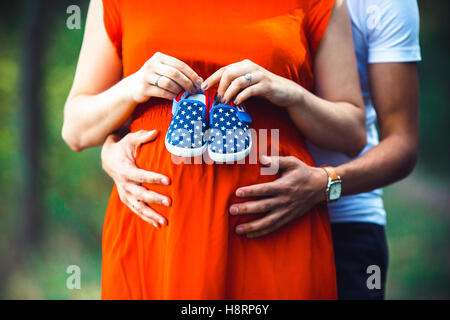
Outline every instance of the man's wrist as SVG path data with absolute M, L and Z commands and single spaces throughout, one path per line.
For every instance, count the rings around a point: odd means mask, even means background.
M 109 171 L 109 167 L 107 165 L 107 160 L 106 162 L 111 147 L 115 144 L 119 142 L 123 137 L 124 136 L 117 132 L 117 131 L 108 135 L 103 144 L 101 151 L 101 156 L 102 166 L 105 172 L 109 175 L 110 175 Z
M 314 168 L 314 172 L 313 172 L 315 184 L 315 203 L 318 204 L 327 201 L 326 190 L 327 189 L 328 177 L 327 173 L 321 168 Z
M 342 182 L 341 178 L 337 172 L 336 171 L 334 167 L 324 165 L 326 166 L 321 166 L 321 167 L 326 173 L 328 177 L 328 178 L 326 190 L 326 196 L 327 202 L 333 202 L 339 200 L 341 196 L 342 188 Z
M 346 179 L 347 170 L 346 169 L 346 165 L 348 164 L 343 164 L 345 165 L 338 166 L 334 168 L 336 172 L 340 178 L 341 181 L 345 180 L 346 181 L 346 185 L 348 185 L 348 179 Z M 341 185 L 341 197 L 344 196 L 344 187 L 343 189 Z M 342 186 L 342 183 L 341 184 Z

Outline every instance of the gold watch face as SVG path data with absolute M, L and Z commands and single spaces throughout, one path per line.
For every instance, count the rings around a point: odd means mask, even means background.
M 339 199 L 341 194 L 341 182 L 339 181 L 333 181 L 330 186 L 329 193 L 329 199 L 330 201 L 334 201 Z

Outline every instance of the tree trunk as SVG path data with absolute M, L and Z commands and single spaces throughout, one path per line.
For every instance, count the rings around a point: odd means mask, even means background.
M 42 100 L 43 67 L 45 31 L 48 23 L 47 18 L 47 0 L 28 0 L 24 2 L 25 9 L 24 32 L 22 39 L 20 69 L 19 97 L 20 105 L 20 148 L 21 158 L 20 169 L 21 173 L 20 194 L 20 207 L 18 228 L 18 250 L 19 257 L 29 249 L 40 246 L 43 235 L 44 218 L 42 207 L 42 195 L 41 152 L 44 123 Z

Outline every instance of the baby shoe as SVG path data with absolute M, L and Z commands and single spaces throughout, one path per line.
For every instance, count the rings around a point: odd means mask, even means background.
M 240 160 L 246 157 L 250 152 L 252 144 L 251 135 L 248 124 L 252 121 L 251 117 L 242 106 L 236 106 L 231 102 L 228 104 L 223 104 L 219 102 L 216 95 L 213 100 L 209 115 L 209 134 L 208 153 L 210 158 L 216 162 L 231 162 Z
M 207 95 L 200 89 L 194 94 L 187 92 L 182 92 L 177 98 L 173 100 L 172 109 L 172 118 L 166 135 L 165 142 L 166 149 L 172 154 L 183 157 L 194 157 L 202 154 L 207 149 L 207 141 L 204 137 L 205 133 L 208 128 L 206 118 L 206 103 Z

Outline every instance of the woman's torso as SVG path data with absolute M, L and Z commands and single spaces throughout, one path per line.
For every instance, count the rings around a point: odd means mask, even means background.
M 123 297 L 122 291 L 131 292 L 128 296 L 154 298 L 232 298 L 333 298 L 335 294 L 335 279 L 331 238 L 326 209 L 315 209 L 263 239 L 252 241 L 236 235 L 233 228 L 238 224 L 255 219 L 260 215 L 235 217 L 229 215 L 228 208 L 232 203 L 241 202 L 234 194 L 238 187 L 272 181 L 281 175 L 263 175 L 258 161 L 242 164 L 176 164 L 164 146 L 164 139 L 171 117 L 171 101 L 153 98 L 136 108 L 130 127 L 131 131 L 157 129 L 161 132 L 158 139 L 141 147 L 137 156 L 137 164 L 140 168 L 161 173 L 171 177 L 171 186 L 146 186 L 152 190 L 170 196 L 172 200 L 172 207 L 153 206 L 169 220 L 169 226 L 158 230 L 141 221 L 120 202 L 117 190 L 113 190 L 105 220 L 103 239 L 103 264 L 102 287 L 104 297 Z M 314 82 L 312 72 L 313 56 L 326 26 L 334 1 L 162 1 L 104 1 L 106 29 L 123 63 L 123 73 L 125 77 L 137 71 L 157 51 L 183 60 L 205 79 L 220 67 L 245 59 L 249 59 L 270 71 L 298 83 L 312 91 Z M 258 133 L 253 153 L 277 152 L 283 156 L 295 156 L 310 165 L 315 165 L 306 148 L 303 136 L 292 122 L 284 109 L 259 98 L 252 98 L 245 103 L 253 121 L 250 126 Z M 144 270 L 152 270 L 152 279 L 148 280 Z M 126 274 L 128 280 L 123 283 L 117 280 Z M 130 283 L 146 284 L 134 289 Z

